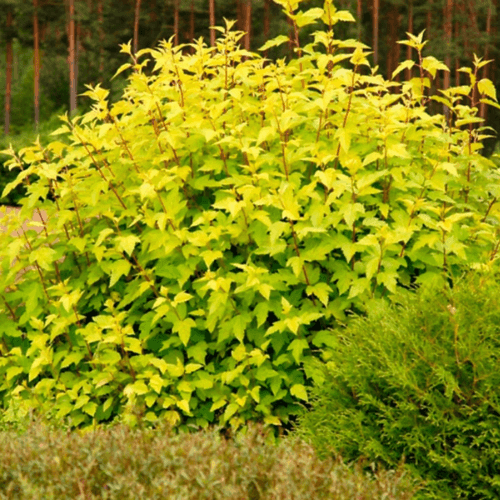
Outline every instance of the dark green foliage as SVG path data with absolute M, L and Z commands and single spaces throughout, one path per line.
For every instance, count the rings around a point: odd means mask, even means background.
M 396 471 L 380 471 L 368 477 L 360 468 L 351 469 L 332 460 L 320 461 L 311 447 L 297 439 L 286 438 L 278 444 L 272 444 L 260 426 L 251 428 L 247 434 L 228 439 L 222 438 L 216 430 L 191 434 L 173 435 L 165 425 L 153 431 L 135 431 L 123 426 L 89 433 L 50 431 L 41 425 L 34 425 L 22 436 L 0 431 L 0 500 L 74 500 L 78 498 L 117 500 L 164 500 L 169 499 L 190 500 L 325 500 L 382 499 L 411 500 L 416 484 L 400 469 Z
M 370 307 L 367 317 L 359 317 L 350 322 L 347 328 L 336 330 L 337 340 L 329 352 L 327 381 L 316 390 L 311 412 L 301 416 L 300 433 L 317 448 L 321 455 L 338 454 L 348 460 L 363 458 L 392 467 L 404 460 L 409 468 L 429 482 L 424 498 L 447 499 L 498 499 L 500 494 L 500 285 L 496 278 L 486 278 L 475 275 L 459 282 L 453 289 L 445 288 L 398 294 L 391 305 L 379 300 Z

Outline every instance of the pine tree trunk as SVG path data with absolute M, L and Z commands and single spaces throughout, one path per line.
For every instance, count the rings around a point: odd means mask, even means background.
M 413 0 L 409 0 L 408 13 L 408 33 L 413 34 Z M 405 72 L 405 77 L 406 81 L 410 81 L 413 75 L 412 74 L 412 68 L 408 68 Z M 407 47 L 407 52 L 406 57 L 407 61 L 412 59 L 412 48 L 408 46 Z
M 387 78 L 392 80 L 392 74 L 397 67 L 399 62 L 400 52 L 400 45 L 397 43 L 399 35 L 399 28 L 400 16 L 398 6 L 397 4 L 393 4 L 389 12 L 388 22 L 389 26 L 388 37 L 388 45 L 389 49 L 387 57 Z M 395 76 L 398 81 L 399 74 Z
M 81 41 L 81 28 L 80 23 L 75 23 L 75 57 L 74 70 L 75 104 L 76 106 L 76 99 L 78 86 L 79 66 L 78 62 L 82 48 Z
M 359 41 L 361 41 L 362 35 L 362 0 L 357 0 L 357 36 Z
M 271 0 L 265 0 L 264 5 L 264 19 L 263 28 L 264 42 L 267 42 L 269 40 L 270 30 L 270 6 Z M 268 53 L 267 49 L 264 53 L 264 57 L 266 58 L 268 57 Z
M 426 15 L 426 27 L 425 38 L 426 40 L 430 40 L 431 36 L 432 24 L 432 18 L 433 0 L 426 0 L 428 1 L 428 5 Z
M 236 26 L 239 31 L 243 31 L 244 29 L 244 16 L 242 10 L 242 5 L 241 0 L 236 0 Z
M 174 0 L 174 44 L 177 46 L 179 43 L 179 0 Z
M 195 17 L 194 0 L 191 0 L 190 15 L 190 30 L 189 34 L 190 40 L 193 44 L 194 41 L 195 35 Z M 193 53 L 197 50 L 193 47 L 192 52 Z
M 104 29 L 103 3 L 103 0 L 98 0 L 98 13 L 99 35 L 99 39 L 100 43 L 99 50 L 99 79 L 102 84 L 104 77 L 104 42 L 105 38 Z
M 373 50 L 374 64 L 377 65 L 378 63 L 378 57 L 379 35 L 379 6 L 380 0 L 373 0 Z
M 34 41 L 34 111 L 35 129 L 38 130 L 40 119 L 39 92 L 40 70 L 40 62 L 39 39 L 38 9 L 38 0 L 33 0 L 34 12 L 33 19 Z
M 472 39 L 473 51 L 476 55 L 479 52 L 478 41 L 480 39 L 481 35 L 478 24 L 477 7 L 476 0 L 466 3 L 469 8 L 469 13 L 470 25 L 473 32 L 470 38 Z
M 11 99 L 11 86 L 12 78 L 13 56 L 12 38 L 10 33 L 13 21 L 13 17 L 12 10 L 9 9 L 7 16 L 7 35 L 8 37 L 6 43 L 6 79 L 5 102 L 5 107 L 4 130 L 5 135 L 9 135 L 10 129 L 10 121 Z
M 133 48 L 133 53 L 135 54 L 138 50 L 139 25 L 140 18 L 140 14 L 141 0 L 136 0 L 135 7 L 134 29 Z
M 457 55 L 456 55 L 454 60 L 455 78 L 455 85 L 458 86 L 460 85 L 460 74 L 459 70 L 460 66 L 459 56 Z M 457 19 L 454 24 L 454 28 L 453 35 L 456 40 L 459 38 L 461 32 L 463 32 L 465 27 L 464 28 L 463 23 L 459 23 Z
M 247 0 L 245 7 L 245 26 L 244 30 L 246 33 L 244 40 L 244 48 L 248 51 L 250 51 L 251 32 L 252 8 L 252 2 L 251 0 Z
M 215 0 L 209 0 L 209 17 L 210 27 L 215 26 Z M 214 29 L 210 28 L 210 44 L 213 48 L 214 47 L 216 43 L 216 33 Z
M 444 14 L 444 29 L 446 49 L 445 63 L 451 72 L 451 53 L 452 31 L 452 20 L 453 4 L 453 0 L 446 0 L 446 4 Z M 445 89 L 448 89 L 450 86 L 450 72 L 445 71 L 443 84 Z
M 70 116 L 76 112 L 77 106 L 77 90 L 76 59 L 75 26 L 75 7 L 74 0 L 69 0 L 68 30 L 69 44 L 69 68 L 70 90 Z

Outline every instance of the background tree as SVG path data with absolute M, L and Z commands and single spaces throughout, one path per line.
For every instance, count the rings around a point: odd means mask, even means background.
M 39 128 L 40 114 L 40 90 L 39 86 L 40 78 L 40 61 L 39 38 L 38 8 L 39 7 L 38 0 L 33 0 L 33 16 L 34 50 L 34 116 L 35 128 Z
M 379 46 L 379 26 L 380 4 L 380 0 L 373 0 L 373 52 L 374 64 L 376 65 L 378 64 Z
M 246 50 L 250 50 L 251 35 L 252 27 L 252 0 L 246 0 L 245 7 L 245 21 L 244 30 L 246 34 L 244 38 L 244 46 Z
M 407 32 L 414 35 L 413 18 L 414 13 L 413 6 L 413 0 L 408 0 L 408 23 Z M 405 79 L 408 81 L 412 78 L 412 68 L 407 68 L 405 75 Z M 407 50 L 406 57 L 407 60 L 412 60 L 412 48 L 409 46 L 407 46 Z
M 70 115 L 72 115 L 76 112 L 77 106 L 77 88 L 78 84 L 77 75 L 77 58 L 75 44 L 76 46 L 75 33 L 75 0 L 68 0 L 68 27 L 69 49 L 69 63 L 70 97 Z
M 135 54 L 138 50 L 139 27 L 140 19 L 140 14 L 141 0 L 135 0 L 135 8 L 134 29 L 133 50 Z
M 215 0 L 209 0 L 209 15 L 210 27 L 215 26 L 216 23 L 215 18 Z M 210 29 L 210 44 L 211 46 L 215 46 L 216 37 L 216 33 L 214 29 Z
M 0 0 L 0 11 L 3 15 L 5 32 L 0 35 L 0 46 L 5 55 L 0 62 L 0 101 L 5 111 L 3 130 L 15 135 L 24 127 L 48 120 L 52 114 L 67 110 L 86 111 L 87 99 L 76 101 L 78 94 L 86 91 L 84 84 L 102 83 L 109 88 L 111 101 L 119 96 L 125 81 L 125 74 L 111 81 L 116 68 L 128 60 L 118 51 L 119 44 L 133 40 L 134 49 L 156 46 L 160 40 L 174 37 L 180 44 L 203 36 L 208 45 L 214 45 L 217 34 L 209 26 L 223 25 L 223 18 L 238 20 L 238 28 L 248 33 L 241 42 L 246 49 L 254 50 L 276 35 L 293 31 L 280 6 L 270 0 L 242 0 L 226 1 L 204 0 L 36 0 Z M 499 16 L 497 0 L 336 0 L 336 8 L 349 10 L 357 19 L 357 23 L 339 23 L 334 27 L 338 38 L 358 38 L 372 46 L 371 62 L 380 66 L 389 78 L 403 56 L 398 40 L 406 39 L 407 30 L 416 34 L 425 29 L 428 42 L 425 51 L 452 66 L 453 75 L 439 71 L 432 93 L 439 87 L 466 82 L 466 75 L 456 70 L 471 63 L 473 53 L 494 61 L 481 70 L 480 78 L 491 78 L 498 85 Z M 494 129 L 500 129 L 500 111 L 481 105 L 480 113 Z M 291 45 L 266 50 L 265 56 L 273 59 L 296 56 Z M 304 46 L 311 41 L 310 35 L 317 28 L 307 27 L 302 30 L 300 44 Z M 304 0 L 300 9 L 322 7 L 324 0 Z M 71 3 L 75 15 L 68 15 Z M 29 87 L 31 95 L 27 101 L 26 94 Z M 398 78 L 411 76 L 409 71 Z M 411 56 L 406 49 L 404 57 Z M 7 15 L 10 6 L 12 17 Z
M 11 95 L 12 74 L 13 60 L 13 45 L 12 41 L 13 15 L 13 10 L 11 5 L 9 5 L 7 13 L 6 30 L 6 71 L 5 100 L 5 108 L 4 131 L 5 135 L 9 135 L 10 127 Z

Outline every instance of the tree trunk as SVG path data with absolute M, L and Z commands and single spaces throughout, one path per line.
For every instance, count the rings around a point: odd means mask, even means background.
M 81 28 L 80 23 L 75 23 L 75 59 L 74 76 L 75 86 L 74 84 L 75 90 L 75 97 L 77 94 L 78 84 L 79 66 L 78 62 L 79 60 L 80 54 L 82 50 L 81 39 Z M 76 98 L 75 101 L 76 104 Z
M 216 43 L 216 33 L 214 29 L 211 28 L 216 25 L 215 24 L 215 0 L 209 0 L 209 13 L 210 33 L 210 44 L 213 48 L 214 47 Z
M 74 0 L 69 0 L 69 17 L 68 21 L 69 29 L 69 63 L 70 85 L 70 115 L 72 115 L 76 112 L 77 106 L 77 65 L 76 54 L 75 31 L 75 7 Z
M 389 12 L 388 21 L 388 43 L 387 68 L 387 78 L 392 80 L 392 74 L 397 67 L 399 62 L 400 52 L 400 45 L 397 43 L 399 35 L 399 28 L 400 16 L 398 6 L 397 4 L 393 4 Z M 399 82 L 399 74 L 395 77 Z
M 194 42 L 195 34 L 195 17 L 194 0 L 191 0 L 190 15 L 190 29 L 189 36 L 192 43 Z M 192 52 L 193 53 L 197 50 L 193 47 Z
M 177 46 L 179 43 L 179 0 L 174 0 L 174 44 Z
M 239 31 L 243 31 L 244 29 L 244 15 L 242 11 L 242 5 L 241 0 L 236 0 L 236 26 Z
M 34 12 L 33 20 L 34 40 L 34 111 L 35 129 L 38 130 L 40 119 L 39 92 L 40 70 L 40 62 L 39 39 L 38 11 L 38 0 L 33 0 Z
M 428 0 L 428 3 L 426 15 L 426 29 L 425 38 L 426 40 L 430 40 L 431 36 L 432 24 L 432 18 L 433 0 Z
M 269 40 L 270 30 L 270 6 L 271 0 L 265 0 L 264 5 L 264 19 L 263 26 L 264 42 L 267 42 Z M 264 57 L 267 58 L 268 54 L 268 53 L 267 49 L 264 53 Z
M 380 0 L 373 0 L 373 50 L 374 64 L 377 65 L 378 63 L 378 57 L 379 35 L 379 14 Z
M 458 20 L 455 20 L 453 32 L 453 36 L 457 41 L 459 37 L 461 32 L 464 32 L 465 27 L 462 22 L 460 24 Z M 458 71 L 460 67 L 460 63 L 459 56 L 455 55 L 454 63 L 455 71 L 455 84 L 456 86 L 460 86 L 460 72 Z
M 450 85 L 451 59 L 452 26 L 453 0 L 446 0 L 446 4 L 444 14 L 444 27 L 445 41 L 446 51 L 445 62 L 446 66 L 450 69 L 450 72 L 446 71 L 444 73 L 444 80 L 443 84 L 445 89 L 449 89 Z
M 247 0 L 245 7 L 245 26 L 244 30 L 246 33 L 244 39 L 244 46 L 245 50 L 250 51 L 251 32 L 252 8 L 252 0 Z
M 98 13 L 99 35 L 100 44 L 99 49 L 99 78 L 101 83 L 103 83 L 104 75 L 104 42 L 105 38 L 104 29 L 103 3 L 103 0 L 98 0 Z
M 479 29 L 478 23 L 477 8 L 475 0 L 474 2 L 468 2 L 467 5 L 469 8 L 469 13 L 470 25 L 473 32 L 472 36 L 468 37 L 472 40 L 473 50 L 476 55 L 479 53 L 478 41 L 481 37 L 481 33 Z M 467 10 L 467 8 L 464 9 Z
M 10 8 L 7 14 L 7 29 L 6 52 L 6 79 L 5 102 L 5 108 L 4 131 L 5 135 L 9 135 L 10 129 L 10 120 L 11 98 L 12 66 L 13 68 L 13 52 L 11 31 L 13 20 L 12 10 Z
M 139 25 L 140 15 L 141 0 L 136 0 L 135 7 L 134 29 L 133 48 L 133 53 L 135 54 L 138 50 Z
M 408 33 L 413 34 L 413 0 L 409 0 L 408 13 Z M 406 81 L 410 81 L 412 77 L 412 68 L 408 68 L 405 72 L 405 77 Z M 411 61 L 412 57 L 412 48 L 409 46 L 407 46 L 407 50 L 406 59 Z
M 362 0 L 357 0 L 357 35 L 358 41 L 361 41 L 362 35 Z

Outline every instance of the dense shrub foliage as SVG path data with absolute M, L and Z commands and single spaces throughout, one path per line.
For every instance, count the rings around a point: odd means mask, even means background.
M 430 80 L 447 68 L 433 57 L 422 57 L 422 35 L 406 42 L 418 51 L 420 76 L 402 84 L 385 80 L 369 67 L 363 43 L 335 40 L 333 28 L 337 22 L 354 20 L 348 12 L 336 10 L 330 0 L 321 8 L 295 12 L 299 1 L 282 3 L 296 31 L 321 19 L 328 30 L 316 32 L 309 45 L 297 48 L 297 59 L 272 63 L 237 46 L 242 35 L 228 23 L 214 49 L 199 41 L 191 54 L 169 42 L 131 55 L 130 45 L 121 47 L 133 60 L 117 71 L 133 70 L 121 100 L 110 107 L 106 90 L 98 86 L 85 93 L 95 101 L 92 110 L 80 118 L 67 118 L 59 130 L 72 144 L 57 141 L 10 152 L 10 166 L 23 170 L 3 195 L 24 181 L 29 187 L 18 219 L 4 220 L 13 229 L 39 209 L 46 212 L 40 235 L 29 229 L 22 238 L 0 235 L 0 328 L 2 356 L 0 360 L 0 397 L 4 408 L 34 408 L 50 417 L 68 418 L 75 427 L 118 417 L 126 421 L 166 419 L 173 424 L 203 426 L 215 421 L 237 427 L 252 419 L 279 426 L 307 399 L 307 386 L 323 379 L 317 367 L 318 350 L 332 341 L 330 326 L 350 309 L 361 309 L 368 298 L 384 296 L 412 283 L 435 283 L 466 265 L 493 266 L 498 248 L 498 175 L 491 162 L 479 154 L 485 131 L 477 127 L 477 98 L 495 104 L 495 90 L 489 80 L 475 81 L 481 60 L 468 73 L 471 85 L 446 90 L 437 99 L 449 108 L 449 119 L 426 113 Z M 268 48 L 289 41 L 284 35 L 266 44 Z M 150 61 L 155 65 L 150 77 L 143 70 Z M 463 103 L 473 95 L 472 108 Z M 403 62 L 397 72 L 413 64 Z
M 252 427 L 246 435 L 237 437 L 234 441 L 224 439 L 214 430 L 189 434 L 175 435 L 167 428 L 140 431 L 121 426 L 90 433 L 51 431 L 38 424 L 21 436 L 0 431 L 0 499 L 31 500 L 72 500 L 79 498 L 110 500 L 162 500 L 169 498 L 188 500 L 306 500 L 320 498 L 326 500 L 383 499 L 410 500 L 418 486 L 404 471 L 379 471 L 369 477 L 361 468 L 352 469 L 332 460 L 319 460 L 312 447 L 297 439 L 284 439 L 277 444 L 266 443 L 266 434 L 260 428 Z
M 62 111 L 60 109 L 59 112 L 55 113 L 46 120 L 42 122 L 38 130 L 35 131 L 31 122 L 15 134 L 7 136 L 0 133 L 0 164 L 0 195 L 7 185 L 15 180 L 18 174 L 18 168 L 9 169 L 6 165 L 11 157 L 6 151 L 6 148 L 11 148 L 16 151 L 38 140 L 45 142 L 51 140 L 50 133 L 60 126 L 61 122 L 59 117 Z M 18 205 L 20 201 L 26 194 L 26 184 L 23 183 L 18 185 L 15 189 L 9 190 L 9 193 L 0 198 L 0 204 L 5 205 Z M 33 176 L 34 180 L 38 177 Z
M 338 331 L 338 339 L 329 352 L 328 373 L 325 384 L 315 392 L 311 411 L 301 418 L 300 433 L 313 443 L 322 455 L 337 454 L 348 460 L 363 458 L 392 466 L 404 460 L 407 466 L 429 482 L 423 498 L 450 499 L 497 499 L 500 495 L 498 472 L 500 468 L 500 371 L 500 285 L 496 279 L 475 276 L 459 282 L 454 289 L 421 290 L 417 293 L 398 294 L 392 305 L 379 301 L 369 309 L 368 315 L 351 321 L 346 328 Z

